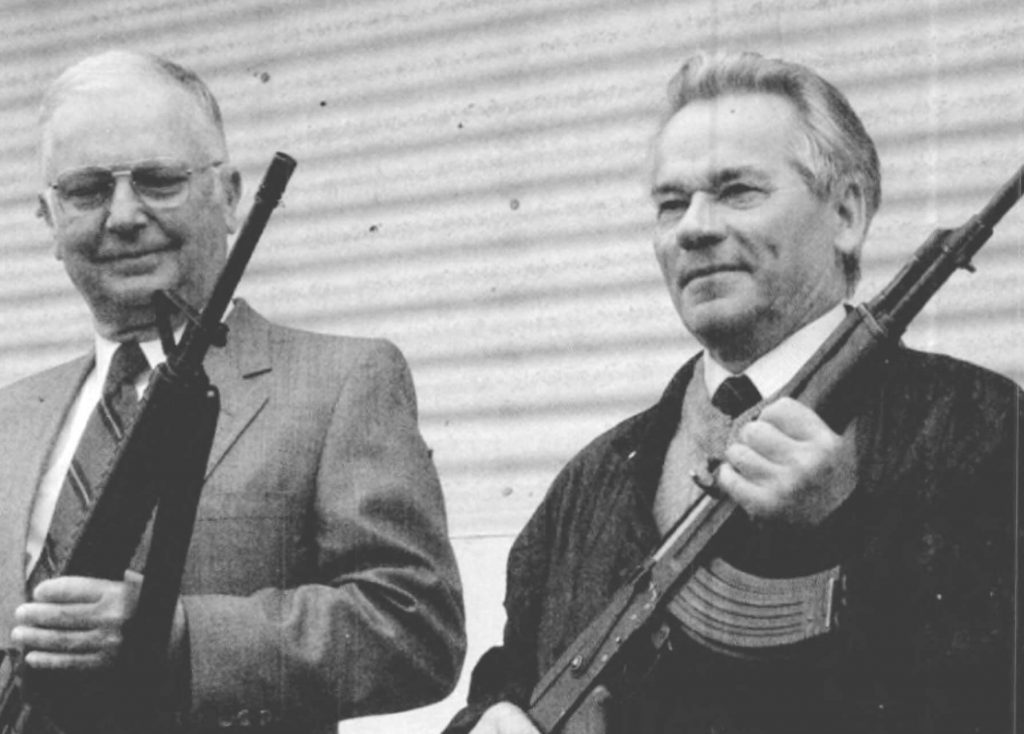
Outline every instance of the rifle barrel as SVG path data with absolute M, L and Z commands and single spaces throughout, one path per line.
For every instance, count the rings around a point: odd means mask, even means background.
M 210 344 L 210 335 L 216 331 L 267 223 L 278 203 L 297 163 L 292 157 L 282 152 L 276 152 L 256 192 L 253 205 L 238 235 L 206 305 L 202 312 L 198 329 L 190 324 L 182 338 L 181 347 L 168 361 L 175 373 L 187 372 L 191 365 L 200 364 Z
M 977 216 L 985 226 L 991 227 L 998 223 L 1002 218 L 1016 203 L 1024 194 L 1024 166 L 1021 166 L 1018 170 L 995 195 Z

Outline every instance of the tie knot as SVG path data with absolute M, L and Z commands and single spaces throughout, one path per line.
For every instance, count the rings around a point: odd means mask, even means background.
M 714 407 L 731 418 L 735 418 L 748 409 L 752 407 L 760 401 L 761 395 L 749 377 L 744 374 L 727 378 L 716 391 L 711 401 Z
M 104 385 L 103 395 L 110 395 L 118 393 L 125 384 L 133 385 L 138 377 L 149 368 L 148 362 L 137 341 L 128 341 L 120 344 L 113 355 Z

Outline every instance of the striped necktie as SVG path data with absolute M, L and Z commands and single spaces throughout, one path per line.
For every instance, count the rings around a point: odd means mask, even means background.
M 113 356 L 100 399 L 89 418 L 60 491 L 48 533 L 40 556 L 29 577 L 27 587 L 30 592 L 41 581 L 58 575 L 65 564 L 86 519 L 97 498 L 98 486 L 113 455 L 138 411 L 139 403 L 135 387 L 136 380 L 149 366 L 138 342 L 130 341 L 119 345 Z

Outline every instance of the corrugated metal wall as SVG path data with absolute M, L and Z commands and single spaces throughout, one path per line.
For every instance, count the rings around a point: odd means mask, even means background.
M 649 245 L 652 210 L 645 197 L 645 153 L 667 80 L 683 55 L 696 48 L 751 48 L 811 64 L 846 91 L 880 146 L 886 196 L 867 248 L 861 299 L 876 291 L 934 226 L 958 224 L 1024 161 L 1024 6 L 1017 0 L 787 0 L 776 2 L 653 0 L 374 0 L 265 2 L 129 0 L 5 0 L 0 6 L 0 148 L 5 174 L 0 182 L 0 384 L 79 352 L 87 345 L 88 317 L 50 253 L 45 228 L 33 216 L 37 177 L 35 108 L 41 88 L 68 64 L 111 45 L 150 49 L 196 68 L 221 99 L 233 154 L 252 186 L 277 148 L 298 157 L 301 165 L 240 289 L 260 310 L 282 322 L 332 332 L 383 335 L 395 340 L 412 362 L 420 397 L 422 422 L 446 487 L 453 532 L 462 549 L 495 537 L 503 550 L 562 463 L 595 434 L 653 401 L 677 365 L 695 349 L 668 303 Z M 1012 212 L 977 261 L 978 275 L 957 275 L 913 329 L 909 342 L 969 358 L 1024 380 L 1022 317 L 1024 212 Z M 475 574 L 500 575 L 500 552 L 469 562 L 471 629 L 497 634 L 497 589 L 475 585 Z

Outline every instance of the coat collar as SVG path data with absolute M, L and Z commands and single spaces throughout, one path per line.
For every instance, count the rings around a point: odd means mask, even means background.
M 616 451 L 635 467 L 638 488 L 647 506 L 652 504 L 669 445 L 677 430 L 681 414 L 682 401 L 700 355 L 698 354 L 690 359 L 677 371 L 656 404 L 633 419 L 621 434 L 613 440 L 612 445 Z
M 674 376 L 655 405 L 627 421 L 610 443 L 609 462 L 604 472 L 615 487 L 617 514 L 614 535 L 619 548 L 617 566 L 620 570 L 618 582 L 624 581 L 660 541 L 661 535 L 654 520 L 652 509 L 665 458 L 670 443 L 677 430 L 684 396 L 699 355 L 685 363 Z

